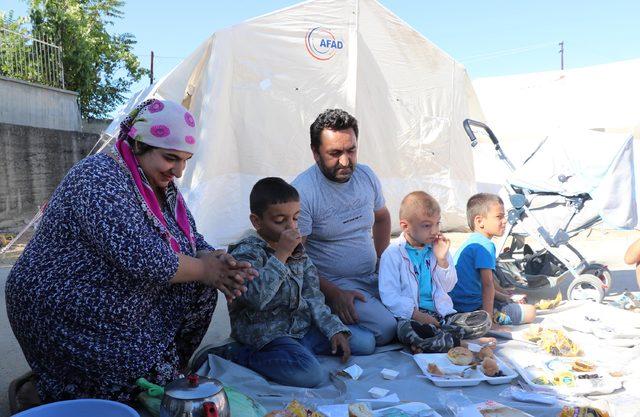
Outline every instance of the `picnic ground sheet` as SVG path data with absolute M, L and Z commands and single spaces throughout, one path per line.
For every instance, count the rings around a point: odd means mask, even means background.
M 445 388 L 436 386 L 424 376 L 411 354 L 399 345 L 386 347 L 369 356 L 353 356 L 347 364 L 342 364 L 337 357 L 323 356 L 319 358 L 326 371 L 325 382 L 318 387 L 311 389 L 290 387 L 271 383 L 255 372 L 210 354 L 197 373 L 221 380 L 224 384 L 235 388 L 257 400 L 269 411 L 284 408 L 293 398 L 321 410 L 332 410 L 326 406 L 365 400 L 375 409 L 411 402 L 425 403 L 443 417 L 453 415 L 445 404 L 445 396 L 459 389 L 473 404 L 493 400 L 518 409 L 537 417 L 556 417 L 563 405 L 596 401 L 607 406 L 614 417 L 640 416 L 640 314 L 601 304 L 586 302 L 565 301 L 557 308 L 539 315 L 535 323 L 547 328 L 561 328 L 583 351 L 582 358 L 597 364 L 595 371 L 607 375 L 608 381 L 618 388 L 607 394 L 594 394 L 569 390 L 559 392 L 559 402 L 555 405 L 515 401 L 503 393 L 512 385 L 531 387 L 521 375 L 506 384 L 494 385 L 482 382 L 475 386 Z M 526 340 L 525 334 L 531 325 L 513 327 L 512 333 L 498 334 L 497 356 L 508 363 L 517 359 L 520 364 L 539 356 L 542 362 L 555 359 L 538 346 Z M 334 374 L 354 363 L 363 368 L 363 374 L 356 380 Z M 390 390 L 386 401 L 374 401 L 368 392 L 373 386 Z M 395 380 L 382 379 L 381 372 L 384 367 L 400 372 Z M 347 416 L 340 407 L 326 413 L 331 417 Z M 592 392 L 607 391 L 606 387 L 600 389 L 595 379 Z M 613 378 L 610 372 L 624 375 Z M 517 368 L 517 363 L 511 363 L 512 368 Z

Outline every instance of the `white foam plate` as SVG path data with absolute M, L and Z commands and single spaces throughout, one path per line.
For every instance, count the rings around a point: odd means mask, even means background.
M 413 355 L 414 360 L 425 376 L 435 385 L 441 387 L 450 387 L 473 386 L 477 385 L 484 380 L 491 385 L 495 385 L 508 383 L 517 376 L 517 373 L 502 360 L 496 356 L 496 360 L 500 369 L 504 375 L 499 377 L 489 377 L 483 374 L 479 367 L 477 369 L 468 371 L 468 377 L 464 377 L 447 376 L 441 377 L 430 374 L 427 369 L 429 363 L 435 363 L 444 373 L 451 372 L 460 373 L 469 366 L 464 366 L 454 365 L 448 358 L 446 353 L 439 353 L 435 354 L 419 354 Z

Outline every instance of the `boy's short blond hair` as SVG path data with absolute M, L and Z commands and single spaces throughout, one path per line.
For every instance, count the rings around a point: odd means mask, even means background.
M 400 220 L 405 220 L 419 210 L 422 210 L 426 211 L 428 216 L 433 216 L 441 213 L 439 205 L 435 198 L 423 191 L 414 191 L 404 197 L 401 203 L 399 213 Z
M 504 204 L 502 199 L 498 195 L 487 193 L 478 193 L 469 198 L 466 207 L 466 211 L 468 224 L 471 230 L 475 232 L 475 224 L 474 220 L 476 216 L 486 217 L 492 205 L 496 203 L 503 206 Z

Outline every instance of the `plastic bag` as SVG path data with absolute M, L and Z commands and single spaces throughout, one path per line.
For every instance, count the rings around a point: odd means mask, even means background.
M 513 386 L 509 386 L 499 394 L 499 396 L 513 400 L 524 402 L 536 403 L 550 405 L 555 405 L 557 402 L 557 398 L 554 396 L 530 391 L 526 391 L 519 387 Z
M 455 417 L 482 417 L 482 414 L 477 409 L 475 405 L 463 394 L 461 390 L 456 390 L 452 391 L 447 391 L 438 393 L 438 398 L 442 404 L 452 412 Z

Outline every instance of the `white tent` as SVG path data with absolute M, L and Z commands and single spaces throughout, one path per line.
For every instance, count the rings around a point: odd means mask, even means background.
M 487 123 L 497 135 L 508 154 L 517 165 L 525 159 L 549 133 L 559 128 L 576 130 L 580 129 L 614 133 L 635 134 L 636 139 L 640 138 L 640 112 L 637 107 L 640 94 L 640 59 L 632 60 L 561 71 L 551 71 L 508 76 L 475 79 L 473 84 L 479 98 Z M 485 183 L 502 183 L 502 176 L 500 170 L 482 169 L 476 166 L 477 181 Z M 482 148 L 478 153 L 484 159 L 491 150 Z
M 179 184 L 202 232 L 211 243 L 219 245 L 235 241 L 249 229 L 248 193 L 257 180 L 266 176 L 280 176 L 290 180 L 314 163 L 309 146 L 309 125 L 323 109 L 338 107 L 347 110 L 359 119 L 359 162 L 370 165 L 380 177 L 396 231 L 400 199 L 411 190 L 422 189 L 433 194 L 442 205 L 444 226 L 451 228 L 464 226 L 465 201 L 476 190 L 471 149 L 462 127 L 463 118 L 482 118 L 473 88 L 464 67 L 374 0 L 312 0 L 259 17 L 216 32 L 152 88 L 136 96 L 125 108 L 151 95 L 183 102 L 195 116 L 201 137 L 198 150 Z M 106 132 L 114 135 L 124 109 Z
M 625 145 L 627 138 L 633 134 L 636 139 L 640 138 L 640 113 L 637 102 L 640 95 L 640 59 L 607 64 L 560 71 L 552 71 L 499 77 L 481 78 L 473 82 L 488 124 L 497 135 L 506 153 L 517 166 L 526 160 L 541 142 L 551 135 L 556 141 L 559 131 L 566 135 L 560 154 L 567 153 L 567 158 L 576 161 L 590 153 L 612 163 L 611 172 L 602 176 L 605 181 L 616 185 L 616 190 L 608 186 L 598 188 L 602 216 L 610 218 L 610 225 L 625 227 L 636 217 L 639 196 L 637 180 L 634 188 L 633 169 L 637 170 L 640 165 L 639 141 L 634 140 L 635 164 L 630 159 L 631 150 Z M 476 175 L 481 190 L 496 190 L 509 174 L 495 158 L 492 146 L 486 142 L 475 149 Z M 528 164 L 532 167 L 520 171 L 517 178 L 512 178 L 517 182 L 529 175 L 528 182 L 535 181 L 534 174 L 538 172 L 538 179 L 550 178 L 554 171 L 547 166 Z M 599 171 L 597 164 L 587 166 L 586 158 L 581 162 L 582 170 L 579 176 L 593 176 L 593 171 Z M 612 181 L 612 171 L 621 175 L 622 182 Z M 546 164 L 551 164 L 560 157 L 548 155 Z M 604 189 L 611 190 L 605 197 Z M 612 157 L 619 152 L 618 157 Z

